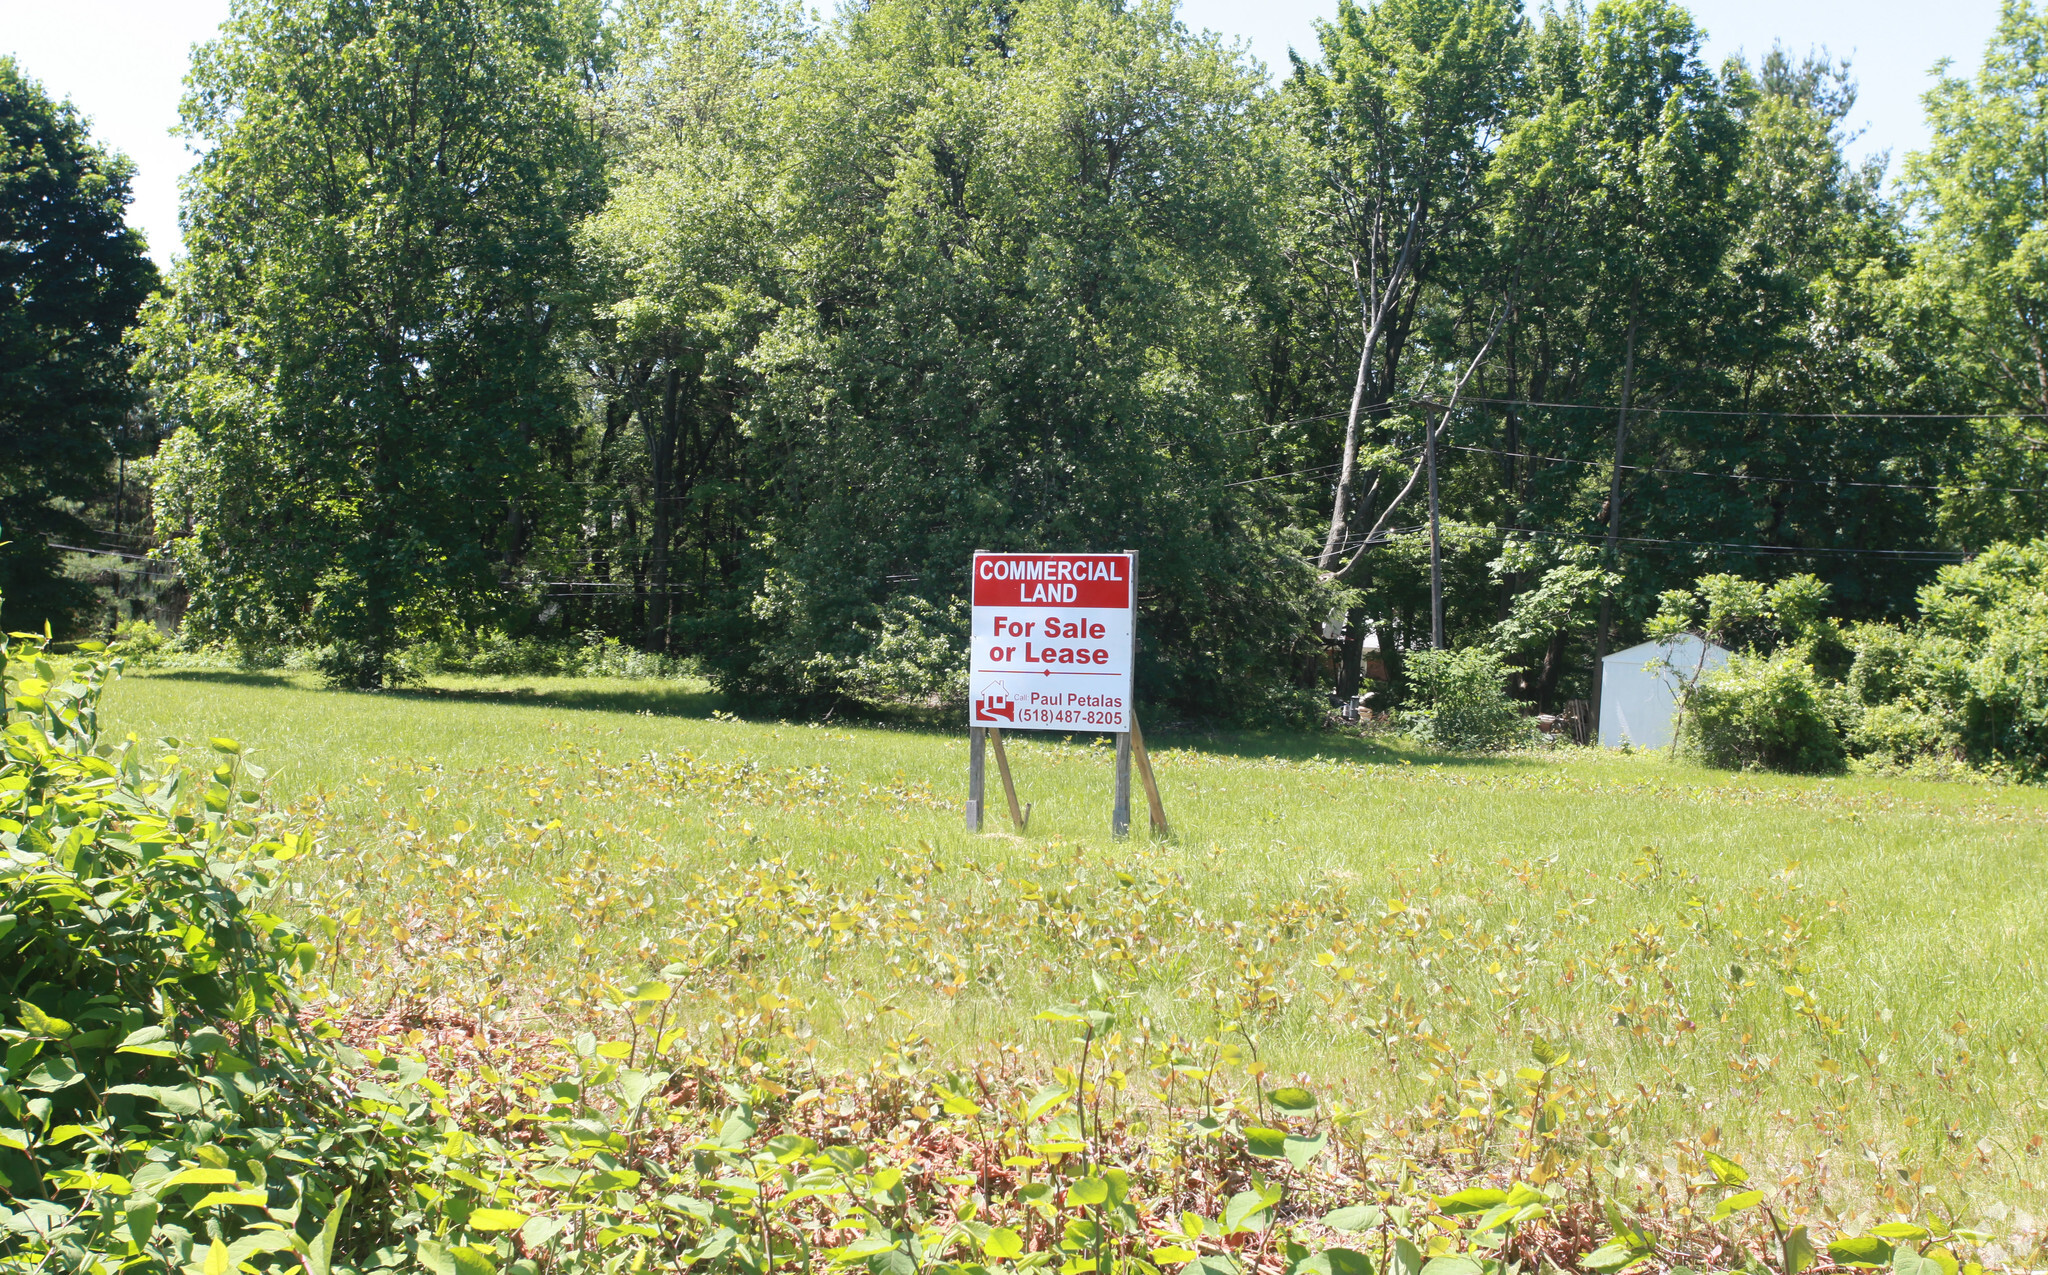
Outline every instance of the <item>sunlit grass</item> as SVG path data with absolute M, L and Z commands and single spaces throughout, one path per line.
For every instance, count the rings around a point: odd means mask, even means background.
M 236 736 L 273 772 L 275 797 L 325 821 L 326 859 L 300 873 L 307 906 L 354 910 L 353 971 L 380 992 L 453 1000 L 486 1015 L 573 1016 L 607 979 L 670 968 L 706 991 L 786 996 L 828 1057 L 876 1057 L 907 1037 L 965 1061 L 1014 1044 L 1052 1051 L 1064 1037 L 1032 1016 L 1107 983 L 1129 1038 L 1245 1045 L 1247 1065 L 1313 1077 L 1394 1139 L 1483 1163 L 1498 1132 L 1491 1116 L 1539 1037 L 1576 1058 L 1566 1114 L 1587 1136 L 1653 1160 L 1668 1142 L 1715 1137 L 1827 1196 L 1926 1198 L 1953 1212 L 2042 1200 L 2048 1123 L 2048 796 L 2037 790 L 1725 774 L 1647 755 L 1442 759 L 1352 736 L 1160 737 L 1152 741 L 1174 840 L 1109 838 L 1110 750 L 1092 737 L 1011 737 L 1022 798 L 1034 804 L 1028 836 L 1011 834 L 991 769 L 989 835 L 963 831 L 964 732 L 726 718 L 702 686 L 545 679 L 446 679 L 417 691 L 360 696 L 320 690 L 300 675 L 186 673 L 130 676 L 109 697 L 117 733 Z

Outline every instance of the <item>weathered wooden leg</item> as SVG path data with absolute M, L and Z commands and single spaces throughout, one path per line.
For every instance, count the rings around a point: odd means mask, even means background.
M 1129 831 L 1130 817 L 1131 735 L 1127 732 L 1116 734 L 1115 784 L 1112 820 L 1112 835 L 1118 838 L 1126 837 Z
M 967 832 L 978 833 L 981 829 L 985 765 L 985 732 L 983 728 L 970 727 L 970 750 L 965 821 Z
M 999 728 L 989 728 L 988 735 L 993 747 L 1000 777 L 1013 823 L 1018 833 L 1023 834 L 1026 826 L 1026 815 L 1020 807 L 1002 736 Z
M 1140 777 L 1148 800 L 1150 826 L 1154 834 L 1161 837 L 1170 837 L 1170 831 L 1140 728 L 1134 713 L 1131 718 L 1131 742 Z

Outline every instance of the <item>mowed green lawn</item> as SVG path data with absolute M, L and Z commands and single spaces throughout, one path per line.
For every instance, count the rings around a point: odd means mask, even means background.
M 348 918 L 337 982 L 368 996 L 409 998 L 495 1018 L 552 1024 L 599 1012 L 606 986 L 667 970 L 708 1024 L 748 1018 L 809 1035 L 821 1058 L 858 1063 L 893 1054 L 969 1062 L 1019 1048 L 1051 1066 L 1067 1031 L 1035 1020 L 1041 1009 L 1093 995 L 1118 1010 L 1117 1056 L 1135 1073 L 1178 1056 L 1302 1076 L 1387 1140 L 1484 1163 L 1534 1052 L 1568 1051 L 1555 1117 L 1650 1164 L 1677 1140 L 1709 1140 L 1828 1200 L 1916 1195 L 1958 1217 L 2048 1200 L 2048 795 L 2038 790 L 1716 773 L 1640 754 L 1444 759 L 1348 736 L 1170 736 L 1151 740 L 1174 838 L 1132 840 L 1109 838 L 1111 751 L 1093 737 L 1012 736 L 1011 757 L 1032 816 L 1027 836 L 1011 834 L 990 764 L 990 834 L 964 832 L 965 732 L 735 719 L 699 686 L 548 679 L 445 679 L 413 692 L 356 695 L 319 689 L 305 674 L 130 674 L 108 696 L 117 734 L 236 737 L 271 771 L 275 799 L 322 826 L 325 851 L 296 876 L 302 907 Z

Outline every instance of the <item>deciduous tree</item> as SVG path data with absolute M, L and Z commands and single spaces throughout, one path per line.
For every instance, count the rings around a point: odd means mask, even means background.
M 125 223 L 133 169 L 129 161 L 96 145 L 75 109 L 55 102 L 9 58 L 0 58 L 0 541 L 0 593 L 7 601 L 0 623 L 12 628 L 65 626 L 90 595 L 61 576 L 50 540 L 83 534 L 82 523 L 64 508 L 103 490 L 114 462 L 116 427 L 140 405 L 130 370 L 129 328 L 158 280 L 139 233 Z
M 572 227 L 600 190 L 594 147 L 577 109 L 575 76 L 588 44 L 574 12 L 548 0 L 242 0 L 219 40 L 198 53 L 185 110 L 187 129 L 205 148 L 185 196 L 188 264 L 150 330 L 152 365 L 165 411 L 182 428 L 169 445 L 157 508 L 194 588 L 191 622 L 203 635 L 319 644 L 337 681 L 375 687 L 402 673 L 396 656 L 408 641 L 493 615 L 513 580 L 572 418 L 554 335 L 573 299 Z

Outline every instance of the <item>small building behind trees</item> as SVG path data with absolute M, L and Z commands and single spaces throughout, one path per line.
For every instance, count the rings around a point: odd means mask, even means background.
M 1727 664 L 1730 651 L 1690 633 L 1672 640 L 1646 642 L 1603 657 L 1598 741 L 1602 747 L 1659 748 L 1672 743 L 1679 691 L 1698 676 Z

